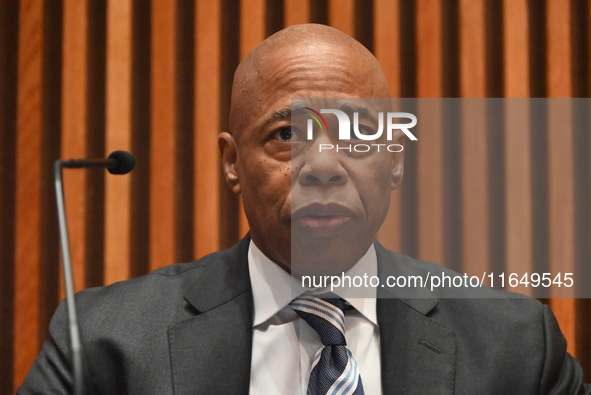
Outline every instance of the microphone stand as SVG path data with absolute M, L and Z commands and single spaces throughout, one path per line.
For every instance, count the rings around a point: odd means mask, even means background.
M 77 316 L 74 295 L 74 286 L 71 261 L 64 199 L 64 194 L 62 176 L 62 161 L 56 160 L 53 167 L 54 178 L 60 235 L 65 288 L 66 290 L 66 300 L 68 313 L 70 341 L 72 356 L 72 361 L 74 392 L 75 395 L 84 395 L 83 361 L 82 360 L 82 345 L 77 320 Z
M 66 299 L 68 315 L 72 363 L 74 395 L 83 395 L 85 391 L 84 386 L 83 363 L 83 355 L 76 310 L 74 295 L 74 288 L 66 217 L 62 171 L 64 167 L 69 168 L 106 168 L 112 174 L 127 174 L 132 170 L 135 164 L 135 158 L 131 153 L 124 151 L 114 151 L 105 159 L 85 159 L 55 160 L 53 168 L 61 245 L 64 280 L 66 291 Z

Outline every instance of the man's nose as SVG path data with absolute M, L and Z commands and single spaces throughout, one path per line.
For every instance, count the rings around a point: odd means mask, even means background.
M 346 183 L 348 179 L 347 172 L 342 163 L 344 153 L 337 152 L 336 143 L 332 149 L 324 149 L 320 150 L 320 141 L 318 141 L 307 150 L 304 156 L 304 162 L 299 174 L 299 182 L 303 185 L 316 185 L 320 186 L 337 185 Z

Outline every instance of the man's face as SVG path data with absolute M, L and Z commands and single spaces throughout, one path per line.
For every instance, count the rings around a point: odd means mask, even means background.
M 247 112 L 242 114 L 241 130 L 232 130 L 234 137 L 224 133 L 219 138 L 227 180 L 234 191 L 242 194 L 245 212 L 249 222 L 253 241 L 270 258 L 286 270 L 299 274 L 325 274 L 343 272 L 356 262 L 369 248 L 387 212 L 391 190 L 398 186 L 402 171 L 402 155 L 385 152 L 360 155 L 352 155 L 346 152 L 319 152 L 319 144 L 338 144 L 336 117 L 326 116 L 329 132 L 316 133 L 313 140 L 307 141 L 300 127 L 293 125 L 296 116 L 290 112 L 293 98 L 313 98 L 314 106 L 324 108 L 338 108 L 349 98 L 384 97 L 383 78 L 376 78 L 374 69 L 346 47 L 321 45 L 278 51 L 265 58 L 266 63 L 261 68 L 262 77 L 257 85 L 260 90 L 255 105 L 249 106 Z M 374 119 L 378 111 L 388 111 L 384 108 L 374 111 Z M 336 98 L 327 100 L 317 98 Z

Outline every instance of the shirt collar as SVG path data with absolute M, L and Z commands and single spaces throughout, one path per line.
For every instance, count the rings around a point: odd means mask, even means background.
M 253 328 L 269 320 L 274 316 L 296 297 L 305 292 L 323 293 L 330 292 L 330 289 L 312 289 L 302 287 L 301 280 L 292 276 L 272 261 L 257 247 L 251 239 L 248 254 L 248 263 L 254 302 L 254 313 Z M 364 293 L 369 297 L 359 297 L 347 296 L 343 289 L 335 288 L 332 292 L 341 296 L 361 314 L 372 323 L 377 326 L 376 300 L 376 292 L 375 288 L 370 289 L 371 294 Z M 343 274 L 346 276 L 352 277 L 377 276 L 377 256 L 373 243 L 364 256 L 354 265 Z

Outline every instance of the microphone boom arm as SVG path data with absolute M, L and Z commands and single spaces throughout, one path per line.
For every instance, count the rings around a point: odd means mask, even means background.
M 75 395 L 84 395 L 83 365 L 82 356 L 82 346 L 77 319 L 77 315 L 74 297 L 74 284 L 72 272 L 66 216 L 64 200 L 64 194 L 62 176 L 62 161 L 56 160 L 53 167 L 58 217 L 62 255 L 63 270 L 66 293 L 66 300 L 68 313 L 70 341 L 72 356 L 72 363 L 74 391 Z
M 64 160 L 60 161 L 62 167 L 71 168 L 113 168 L 117 165 L 117 161 L 113 159 L 74 159 Z

